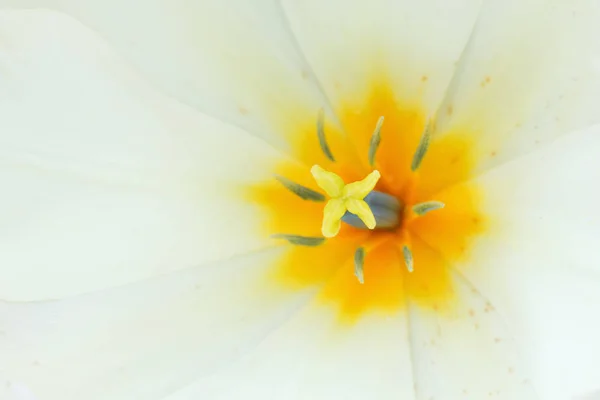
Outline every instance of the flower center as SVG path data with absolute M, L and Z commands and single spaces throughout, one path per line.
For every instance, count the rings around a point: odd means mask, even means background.
M 292 289 L 313 286 L 322 287 L 318 303 L 337 305 L 341 320 L 353 321 L 367 313 L 375 312 L 392 313 L 404 308 L 408 300 L 425 307 L 439 308 L 453 297 L 448 265 L 467 256 L 471 238 L 486 230 L 485 220 L 479 211 L 478 189 L 468 181 L 474 168 L 472 145 L 466 132 L 452 132 L 431 138 L 425 119 L 417 107 L 398 106 L 386 85 L 377 85 L 363 107 L 339 107 L 339 115 L 344 134 L 318 113 L 316 135 L 314 120 L 298 133 L 295 151 L 300 164 L 282 164 L 277 169 L 276 179 L 250 187 L 251 200 L 267 210 L 266 233 L 293 244 L 275 265 L 271 279 L 275 285 Z
M 373 190 L 381 175 L 376 169 L 361 181 L 345 184 L 342 178 L 336 174 L 325 170 L 317 164 L 311 168 L 311 172 L 319 187 L 324 190 L 330 198 L 324 208 L 322 233 L 325 238 L 331 238 L 337 235 L 343 222 L 360 229 L 384 229 L 393 230 L 401 226 L 402 202 L 391 195 Z M 425 129 L 412 160 L 411 169 L 414 173 L 419 167 L 428 149 L 430 132 L 428 125 Z M 304 199 L 322 201 L 324 196 L 291 181 L 280 179 L 284 186 L 297 195 Z M 381 141 L 381 128 L 384 120 L 383 116 L 379 118 L 370 142 L 368 157 L 370 167 L 375 164 L 375 156 Z M 321 109 L 317 123 L 317 133 L 321 149 L 326 157 L 335 163 L 335 159 L 326 140 L 324 128 L 324 115 Z M 431 211 L 443 208 L 444 204 L 438 201 L 430 201 L 413 205 L 412 210 L 413 217 L 420 217 Z M 358 247 L 354 255 L 355 274 L 360 284 L 364 283 L 364 275 L 363 271 L 365 254 L 365 247 Z M 287 235 L 288 242 L 297 245 L 315 245 L 322 244 L 324 240 L 305 238 L 295 235 Z M 409 272 L 413 272 L 414 260 L 408 243 L 402 243 L 402 256 Z M 275 234 L 276 238 L 286 239 L 286 234 Z M 313 194 L 307 197 L 307 193 Z

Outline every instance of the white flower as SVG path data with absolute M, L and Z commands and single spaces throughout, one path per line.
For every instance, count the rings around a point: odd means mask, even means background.
M 0 5 L 53 7 L 67 14 L 37 10 L 0 13 L 1 233 L 0 260 L 0 399 L 80 400 L 285 399 L 452 399 L 557 400 L 598 389 L 600 350 L 600 261 L 595 253 L 600 235 L 598 129 L 581 130 L 600 121 L 600 6 L 593 0 L 414 1 L 72 0 L 0 1 Z M 381 176 L 374 190 L 394 198 L 402 211 L 388 229 L 362 229 L 348 214 L 335 238 L 321 238 L 324 200 L 309 170 L 317 163 L 349 183 L 363 178 L 376 167 Z M 376 206 L 360 193 L 361 214 L 381 219 Z M 378 137 L 371 139 L 380 117 L 385 117 Z M 321 108 L 323 127 L 316 127 Z

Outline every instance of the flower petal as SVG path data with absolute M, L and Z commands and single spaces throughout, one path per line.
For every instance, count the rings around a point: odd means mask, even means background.
M 57 13 L 3 13 L 0 20 L 1 35 L 10 46 L 2 46 L 0 86 L 0 178 L 3 194 L 0 198 L 0 219 L 2 223 L 0 246 L 0 298 L 14 300 L 36 300 L 82 293 L 228 257 L 273 244 L 260 234 L 261 214 L 244 201 L 242 186 L 270 176 L 272 161 L 281 160 L 281 156 L 263 142 L 237 129 L 218 122 L 157 94 L 138 78 L 100 41 L 72 20 Z
M 595 182 L 599 181 L 600 126 L 560 138 L 538 151 L 494 169 L 475 180 L 485 196 L 482 205 L 492 224 L 488 234 L 473 243 L 473 252 L 459 267 L 490 299 L 507 319 L 511 328 L 518 336 L 533 366 L 534 380 L 543 398 L 559 400 L 593 390 L 600 380 L 599 366 L 600 354 L 600 327 L 593 316 L 600 314 L 600 264 L 597 260 L 598 237 L 600 237 L 600 214 L 595 210 L 600 201 L 600 192 Z
M 600 398 L 600 390 L 598 391 L 589 392 L 584 395 L 574 398 L 574 400 L 595 400 L 599 398 Z
M 512 0 L 484 2 L 481 15 L 470 41 L 458 64 L 455 76 L 437 116 L 437 133 L 463 132 L 473 137 L 477 145 L 480 169 L 488 169 L 529 151 L 562 134 L 600 122 L 600 114 L 596 111 L 600 92 L 600 42 L 596 39 L 600 34 L 600 5 L 594 0 L 571 1 Z
M 42 0 L 22 1 L 2 0 L 0 4 L 19 8 L 35 6 L 55 8 L 72 16 L 98 32 L 145 76 L 168 94 L 211 115 L 237 125 L 285 150 L 290 149 L 287 134 L 292 134 L 289 126 L 314 126 L 318 110 L 327 104 L 282 15 L 281 6 L 275 1 L 229 1 L 225 3 L 219 0 L 190 1 L 186 0 Z
M 449 2 L 438 0 L 421 1 L 401 0 L 379 0 L 364 2 L 301 0 L 285 0 L 283 4 L 288 19 L 301 47 L 333 104 L 337 107 L 349 106 L 359 113 L 376 85 L 389 85 L 398 103 L 404 106 L 424 106 L 428 113 L 434 112 L 452 75 L 454 64 L 463 48 L 475 19 L 480 4 L 480 0 L 464 0 Z M 379 115 L 375 115 L 370 131 L 375 128 Z
M 236 363 L 196 382 L 166 400 L 185 400 L 198 398 L 231 400 L 256 399 L 323 400 L 335 399 L 356 400 L 372 399 L 383 400 L 403 399 L 414 400 L 414 395 L 405 315 L 401 314 L 387 318 L 370 318 L 360 322 L 351 329 L 337 325 L 331 313 L 307 307 L 292 320 L 270 335 L 258 347 Z
M 415 305 L 410 306 L 410 330 L 417 399 L 443 398 L 454 399 L 464 398 L 473 399 L 491 398 L 505 400 L 531 400 L 536 398 L 516 351 L 516 347 L 509 332 L 498 314 L 479 292 L 457 273 L 452 272 L 453 285 L 457 296 L 456 304 L 439 305 L 439 310 L 433 311 L 424 310 Z
M 0 398 L 4 398 L 3 392 L 17 385 L 28 388 L 33 394 L 44 400 L 75 400 L 80 399 L 101 400 L 162 399 L 193 381 L 233 362 L 260 343 L 263 338 L 291 317 L 314 296 L 308 291 L 285 294 L 272 288 L 265 280 L 274 260 L 282 254 L 279 248 L 205 267 L 192 269 L 107 291 L 53 302 L 22 304 L 0 303 L 2 322 L 0 372 Z

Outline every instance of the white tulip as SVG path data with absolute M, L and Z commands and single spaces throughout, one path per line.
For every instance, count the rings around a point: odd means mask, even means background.
M 368 0 L 0 0 L 0 243 L 0 400 L 247 400 L 393 400 L 561 400 L 597 392 L 600 382 L 600 258 L 596 260 L 600 231 L 600 127 L 600 10 L 594 0 Z

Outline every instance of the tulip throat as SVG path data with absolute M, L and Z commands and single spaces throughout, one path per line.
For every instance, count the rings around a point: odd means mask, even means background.
M 404 219 L 420 217 L 444 207 L 444 203 L 434 200 L 413 204 L 407 212 L 404 202 L 399 198 L 386 192 L 375 189 L 381 177 L 381 173 L 374 168 L 364 179 L 346 184 L 337 173 L 326 170 L 319 165 L 314 165 L 310 171 L 318 187 L 324 190 L 324 194 L 281 176 L 276 176 L 277 180 L 290 191 L 304 200 L 316 202 L 325 202 L 321 227 L 322 237 L 310 237 L 293 234 L 276 234 L 271 237 L 287 240 L 291 244 L 302 246 L 318 246 L 337 236 L 341 229 L 343 223 L 358 230 L 402 231 Z M 430 133 L 429 123 L 425 128 L 412 159 L 411 172 L 416 172 L 423 161 L 429 145 Z M 378 120 L 370 141 L 368 153 L 368 163 L 372 169 L 376 163 L 376 155 L 382 141 L 381 132 L 384 118 L 382 115 Z M 320 148 L 325 157 L 335 164 L 335 159 L 325 135 L 324 123 L 324 114 L 322 110 L 318 113 L 317 124 L 317 135 Z M 355 275 L 360 283 L 364 283 L 363 266 L 367 250 L 363 245 L 356 249 L 354 257 Z M 413 256 L 409 243 L 400 243 L 401 254 L 408 272 L 412 272 L 414 268 Z
M 420 101 L 397 101 L 398 86 L 378 76 L 369 91 L 359 99 L 349 99 L 333 105 L 336 112 L 336 121 L 329 120 L 323 112 L 310 116 L 304 107 L 295 107 L 279 127 L 289 135 L 293 161 L 282 160 L 273 166 L 274 178 L 252 183 L 244 191 L 245 201 L 258 207 L 262 221 L 260 234 L 285 243 L 265 277 L 265 290 L 293 291 L 316 288 L 315 305 L 334 308 L 340 321 L 351 324 L 366 315 L 395 315 L 410 304 L 437 310 L 454 301 L 451 265 L 470 257 L 472 238 L 489 233 L 490 221 L 481 211 L 484 197 L 473 175 L 479 162 L 478 132 L 470 132 L 470 122 L 442 132 L 439 124 L 429 123 Z M 323 231 L 326 207 L 334 198 L 341 198 L 326 210 L 336 211 L 340 228 L 334 236 L 326 236 Z M 366 185 L 349 197 L 357 201 L 349 207 L 345 204 L 346 196 L 339 194 L 340 186 L 352 188 L 370 176 L 367 183 L 377 180 L 372 188 Z M 319 185 L 313 173 L 315 164 L 318 172 L 332 173 L 341 179 L 331 177 L 333 196 Z M 359 216 L 363 211 L 373 216 L 376 225 L 371 229 Z M 357 202 L 361 206 L 359 215 L 353 212 Z

